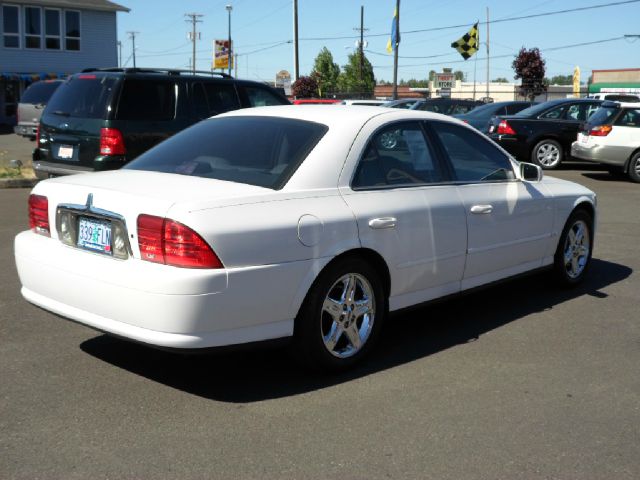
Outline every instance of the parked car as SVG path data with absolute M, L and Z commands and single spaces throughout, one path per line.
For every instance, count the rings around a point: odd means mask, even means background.
M 331 104 L 333 105 L 341 103 L 341 100 L 336 99 L 314 98 L 306 98 L 302 99 L 296 99 L 292 101 L 292 104 L 297 105 L 314 105 Z
M 481 105 L 485 104 L 479 100 L 446 98 L 433 98 L 429 99 L 421 100 L 415 103 L 411 108 L 413 110 L 417 110 L 426 111 L 448 115 L 461 114 L 466 113 Z
M 248 107 L 289 104 L 288 99 L 263 83 L 235 79 L 221 73 L 150 69 L 91 69 L 72 76 L 56 91 L 45 109 L 40 123 L 39 136 L 33 156 L 33 168 L 39 178 L 119 168 L 168 137 L 201 120 L 227 111 Z
M 25 90 L 18 104 L 17 111 L 17 124 L 14 128 L 14 132 L 19 135 L 35 140 L 38 124 L 44 108 L 55 91 L 63 82 L 62 80 L 46 80 L 33 83 Z
M 592 98 L 596 99 L 605 100 L 625 102 L 640 102 L 640 96 L 634 94 L 616 93 L 596 93 L 591 95 L 586 98 Z
M 35 305 L 109 334 L 163 348 L 196 349 L 290 337 L 301 360 L 325 369 L 347 368 L 362 359 L 373 345 L 389 312 L 548 266 L 562 284 L 573 285 L 585 278 L 592 252 L 595 221 L 595 193 L 575 183 L 543 177 L 540 167 L 518 162 L 476 130 L 448 117 L 431 113 L 383 108 L 287 106 L 231 111 L 195 125 L 155 147 L 117 171 L 50 179 L 38 183 L 29 197 L 30 229 L 15 238 L 15 257 L 24 297 Z M 395 149 L 380 148 L 379 138 L 391 130 L 404 138 Z
M 386 102 L 383 100 L 367 99 L 369 100 L 357 99 L 346 99 L 341 101 L 342 105 L 374 106 L 380 106 Z
M 423 99 L 421 98 L 404 98 L 406 99 L 401 99 L 388 101 L 382 104 L 383 107 L 391 108 L 410 109 L 413 105 Z
M 607 166 L 612 173 L 625 173 L 634 182 L 640 182 L 640 105 L 636 103 L 626 103 L 605 101 L 585 125 L 584 129 L 578 133 L 577 139 L 572 145 L 571 153 L 573 157 L 592 162 L 600 163 Z
M 490 123 L 492 117 L 502 115 L 513 115 L 528 107 L 532 106 L 533 102 L 521 101 L 506 101 L 502 102 L 488 103 L 477 107 L 464 114 L 454 114 L 453 116 L 474 127 L 483 133 L 488 134 Z
M 540 166 L 544 169 L 556 169 L 571 151 L 571 145 L 576 138 L 581 123 L 587 120 L 598 108 L 603 101 L 592 99 L 577 99 L 573 98 L 553 100 L 527 108 L 514 115 L 494 117 L 489 128 L 489 136 L 500 145 L 512 154 L 522 160 L 527 160 Z

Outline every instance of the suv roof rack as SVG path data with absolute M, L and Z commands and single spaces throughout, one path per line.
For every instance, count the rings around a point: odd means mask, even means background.
M 216 75 L 225 78 L 233 78 L 232 76 L 222 72 L 194 70 L 180 69 L 156 68 L 123 68 L 114 67 L 110 68 L 87 68 L 82 70 L 82 73 L 93 72 L 121 72 L 126 74 L 131 73 L 159 73 L 171 75 L 194 74 Z

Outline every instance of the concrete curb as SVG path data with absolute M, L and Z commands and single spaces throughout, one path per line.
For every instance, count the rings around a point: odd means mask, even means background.
M 0 189 L 7 188 L 33 188 L 39 181 L 39 179 L 33 178 L 34 179 L 28 178 L 7 178 L 3 179 L 0 179 Z

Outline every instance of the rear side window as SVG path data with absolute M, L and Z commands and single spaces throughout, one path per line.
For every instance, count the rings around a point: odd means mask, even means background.
M 562 117 L 563 111 L 565 107 L 564 106 L 560 106 L 552 109 L 544 113 L 545 114 L 540 115 L 540 118 L 547 119 L 559 119 Z
M 204 83 L 204 89 L 206 94 L 210 115 L 214 115 L 241 108 L 240 107 L 239 100 L 234 86 L 229 84 L 208 83 Z
M 326 132 L 328 127 L 313 122 L 275 117 L 234 116 L 210 119 L 199 123 L 179 133 L 155 147 L 122 168 L 180 174 L 236 182 L 274 189 L 281 189 Z
M 46 104 L 56 89 L 60 86 L 61 82 L 38 82 L 31 85 L 24 93 L 20 101 L 21 103 L 42 104 Z
M 166 81 L 150 79 L 144 79 L 126 78 L 122 90 L 118 106 L 117 119 L 123 120 L 165 121 L 174 119 L 175 115 L 176 95 L 176 85 L 170 81 Z
M 474 132 L 467 128 L 452 124 L 441 122 L 430 122 L 447 153 L 457 181 L 468 182 L 474 182 L 483 181 L 490 182 L 510 180 L 515 178 L 512 166 L 507 156 L 494 146 L 480 134 Z
M 62 116 L 86 118 L 106 118 L 107 112 L 107 107 L 110 103 L 117 78 L 106 76 L 98 76 L 91 74 L 80 74 L 70 78 L 58 88 L 52 96 L 47 106 L 46 112 Z
M 257 87 L 253 87 L 245 86 L 244 88 L 247 94 L 250 106 L 253 107 L 266 106 L 281 105 L 285 104 L 282 99 L 273 93 L 266 89 L 261 88 Z

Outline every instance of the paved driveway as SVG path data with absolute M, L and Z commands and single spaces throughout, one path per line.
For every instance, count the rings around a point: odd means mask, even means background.
M 594 260 L 588 281 L 575 290 L 555 290 L 542 274 L 392 317 L 383 338 L 367 365 L 338 377 L 317 376 L 299 369 L 282 350 L 195 356 L 169 354 L 111 338 L 38 309 L 22 301 L 12 256 L 12 237 L 26 226 L 26 190 L 0 190 L 0 453 L 0 479 L 200 478 L 437 479 L 640 479 L 640 275 L 640 187 L 594 170 L 564 170 L 555 175 L 586 184 L 598 193 L 600 215 Z

